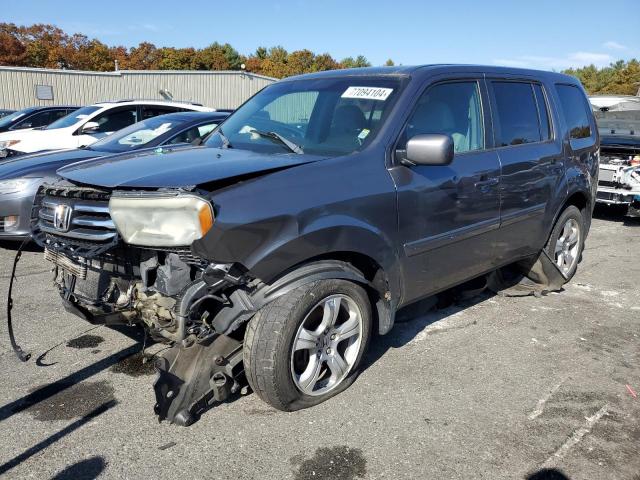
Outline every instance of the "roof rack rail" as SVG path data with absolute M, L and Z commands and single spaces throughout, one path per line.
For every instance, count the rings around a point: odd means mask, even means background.
M 168 100 L 160 98 L 135 98 L 137 99 L 130 98 L 126 98 L 128 99 L 111 100 L 95 102 L 96 103 L 102 103 L 106 104 L 111 103 L 121 103 L 139 101 L 149 101 L 169 103 L 177 103 L 188 104 L 196 106 L 203 106 L 203 104 L 197 102 L 185 100 L 180 100 L 174 99 Z

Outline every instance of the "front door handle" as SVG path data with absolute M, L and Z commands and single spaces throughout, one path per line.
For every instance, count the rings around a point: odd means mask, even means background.
M 481 177 L 481 180 L 475 183 L 474 186 L 477 188 L 483 189 L 483 190 L 491 186 L 494 186 L 499 184 L 499 178 L 495 177 L 484 179 L 487 177 Z

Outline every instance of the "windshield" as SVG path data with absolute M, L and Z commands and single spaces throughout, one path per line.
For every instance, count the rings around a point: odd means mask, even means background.
M 306 153 L 331 156 L 344 155 L 361 149 L 374 139 L 404 85 L 399 77 L 356 76 L 348 78 L 329 78 L 286 81 L 267 87 L 242 106 L 221 125 L 222 133 L 212 134 L 206 142 L 207 146 L 236 148 L 266 153 Z
M 91 145 L 90 150 L 103 151 L 113 153 L 120 153 L 143 147 L 147 144 L 161 135 L 183 124 L 184 121 L 173 118 L 169 119 L 163 118 L 165 116 L 159 116 L 147 119 L 129 126 Z
M 45 129 L 48 130 L 63 128 L 69 127 L 74 125 L 80 121 L 84 119 L 101 108 L 96 106 L 87 106 L 74 111 L 74 112 L 59 119 L 47 126 Z
M 9 126 L 15 121 L 29 113 L 33 112 L 36 108 L 28 108 L 23 110 L 15 112 L 1 118 L 0 121 L 0 127 L 4 127 Z

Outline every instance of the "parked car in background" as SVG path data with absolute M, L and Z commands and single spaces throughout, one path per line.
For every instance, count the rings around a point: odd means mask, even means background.
M 46 126 L 78 109 L 78 107 L 70 106 L 53 106 L 49 107 L 30 107 L 19 111 L 11 112 L 0 119 L 0 132 L 4 132 L 46 127 Z M 0 156 L 2 155 L 2 151 L 0 151 Z
M 595 110 L 595 115 L 600 135 L 600 169 L 598 183 L 597 202 L 606 205 L 617 205 L 626 208 L 626 214 L 630 216 L 640 216 L 640 97 L 624 96 L 599 96 L 589 98 Z
M 164 154 L 147 153 L 105 158 L 59 169 L 60 182 L 42 186 L 34 202 L 34 237 L 56 268 L 56 284 L 66 309 L 93 323 L 138 323 L 171 347 L 158 354 L 155 413 L 180 425 L 190 425 L 207 407 L 241 389 L 245 376 L 256 395 L 279 410 L 295 410 L 317 405 L 348 387 L 355 380 L 372 333 L 386 334 L 391 330 L 398 308 L 516 261 L 543 285 L 547 274 L 566 282 L 575 274 L 591 222 L 598 166 L 598 131 L 584 91 L 575 77 L 548 72 L 493 67 L 434 65 L 329 71 L 285 79 L 263 89 L 234 112 L 206 141 L 206 146 L 182 149 Z
M 42 129 L 25 131 L 10 131 L 0 134 L 0 156 L 6 157 L 49 150 L 85 147 L 114 132 L 145 119 L 164 114 L 183 111 L 214 111 L 213 109 L 192 103 L 146 100 L 122 100 L 124 101 L 105 102 L 83 107 L 70 114 L 59 119 Z
M 199 141 L 206 136 L 227 117 L 229 113 L 213 112 L 179 112 L 149 118 L 121 130 L 83 149 L 65 150 L 21 156 L 0 163 L 0 240 L 21 240 L 30 233 L 30 215 L 35 195 L 40 185 L 47 179 L 53 178 L 58 168 L 75 162 L 144 149 L 162 147 L 169 148 Z
M 15 110 L 5 109 L 0 109 L 0 118 L 2 118 L 10 114 L 15 112 Z

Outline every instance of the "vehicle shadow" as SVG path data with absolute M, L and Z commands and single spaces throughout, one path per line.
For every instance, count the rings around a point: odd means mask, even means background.
M 12 251 L 17 251 L 23 241 L 0 240 L 0 248 Z M 31 241 L 23 247 L 22 251 L 27 252 L 43 252 L 43 248 L 37 245 L 35 242 Z
M 525 480 L 569 480 L 571 479 L 560 470 L 554 468 L 548 469 L 544 468 L 530 474 L 525 477 Z
M 625 226 L 637 227 L 640 226 L 640 217 L 631 217 L 626 215 L 627 207 L 614 205 L 608 206 L 606 205 L 596 204 L 593 214 L 593 218 L 621 223 Z
M 134 344 L 130 346 L 81 369 L 54 382 L 37 389 L 22 397 L 0 407 L 0 422 L 4 421 L 12 416 L 52 397 L 100 372 L 105 370 L 118 363 L 124 359 L 139 352 L 141 348 L 141 344 Z
M 53 480 L 76 480 L 80 479 L 87 480 L 92 480 L 97 478 L 106 468 L 106 463 L 104 458 L 100 456 L 94 456 L 78 462 L 69 466 L 50 479 Z
M 114 399 L 101 405 L 92 411 L 80 418 L 61 430 L 53 434 L 0 466 L 0 476 L 19 465 L 33 456 L 44 450 L 62 438 L 80 428 L 98 416 L 104 413 L 108 410 L 114 407 L 117 403 Z M 54 478 L 96 478 L 95 476 L 91 477 L 86 477 L 78 475 L 68 476 L 57 476 Z M 89 466 L 85 464 L 83 467 L 86 470 Z M 96 470 L 95 464 L 92 471 Z M 104 470 L 104 461 L 102 467 Z M 76 473 L 80 473 L 78 470 Z
M 407 306 L 398 311 L 394 327 L 387 335 L 381 336 L 377 335 L 372 338 L 368 351 L 363 360 L 362 371 L 367 369 L 381 358 L 388 350 L 403 347 L 413 340 L 428 327 L 444 319 L 494 297 L 495 293 L 487 288 L 483 289 L 476 289 L 473 285 L 466 289 L 459 287 L 449 290 Z M 463 328 L 470 325 L 450 327 L 452 329 Z M 447 329 L 437 330 L 438 334 Z

